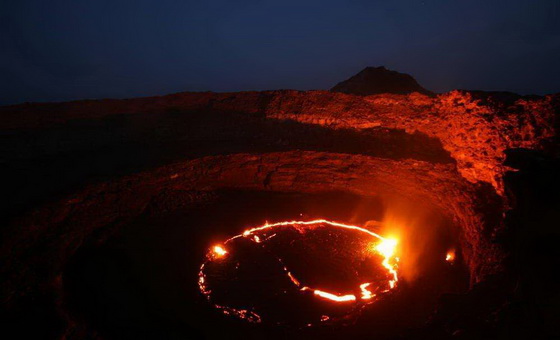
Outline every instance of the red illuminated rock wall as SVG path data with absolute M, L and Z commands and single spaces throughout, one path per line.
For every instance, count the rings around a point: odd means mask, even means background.
M 187 110 L 206 109 L 216 111 L 232 111 L 279 120 L 292 120 L 308 124 L 317 124 L 335 128 L 365 129 L 379 127 L 404 130 L 410 133 L 417 131 L 438 138 L 456 161 L 458 170 L 464 178 L 471 182 L 483 181 L 492 184 L 499 194 L 503 193 L 503 174 L 508 170 L 503 164 L 505 157 L 504 151 L 511 148 L 541 149 L 554 137 L 555 112 L 558 108 L 558 95 L 539 97 L 523 97 L 509 94 L 505 100 L 502 95 L 455 91 L 432 97 L 415 93 L 407 95 L 382 94 L 363 97 L 322 91 L 305 91 L 278 91 L 229 93 L 183 93 L 160 97 L 123 100 L 85 101 L 56 104 L 24 105 L 0 109 L 3 119 L 0 125 L 1 129 L 20 129 L 50 126 L 77 119 L 96 118 L 118 114 L 149 113 L 157 114 L 169 110 Z

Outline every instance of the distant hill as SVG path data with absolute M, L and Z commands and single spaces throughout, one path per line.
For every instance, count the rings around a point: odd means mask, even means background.
M 385 93 L 398 94 L 407 94 L 415 92 L 430 95 L 434 93 L 424 88 L 410 75 L 386 69 L 383 65 L 379 67 L 367 67 L 352 77 L 335 85 L 330 91 L 364 96 L 368 95 Z

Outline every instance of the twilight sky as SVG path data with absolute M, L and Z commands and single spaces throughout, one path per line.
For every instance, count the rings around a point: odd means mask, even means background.
M 316 1 L 218 0 L 197 1 L 173 0 L 1 0 L 0 8 L 0 105 L 34 101 L 60 101 L 89 98 L 121 98 L 164 94 L 183 91 L 229 91 L 283 89 L 327 89 L 368 66 L 381 66 L 411 74 L 426 88 L 439 92 L 455 89 L 507 90 L 527 94 L 542 94 L 560 92 L 560 0 L 320 0 Z

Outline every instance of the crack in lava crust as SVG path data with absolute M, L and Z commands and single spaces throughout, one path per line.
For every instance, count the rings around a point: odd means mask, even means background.
M 304 303 L 306 309 L 315 321 L 336 320 L 336 316 L 343 316 L 377 300 L 379 296 L 395 288 L 398 281 L 397 264 L 399 260 L 396 255 L 397 241 L 383 236 L 361 227 L 319 219 L 310 221 L 288 221 L 262 225 L 245 231 L 211 247 L 199 272 L 199 289 L 213 305 L 227 315 L 233 315 L 251 322 L 260 323 L 264 318 L 258 313 L 260 309 L 267 309 L 267 300 L 276 302 L 283 296 L 292 296 L 285 305 L 292 306 Z M 338 283 L 324 281 L 331 288 L 319 288 L 321 280 L 313 277 L 315 270 L 319 277 L 334 278 Z M 285 279 L 279 279 L 273 270 L 281 270 Z M 338 284 L 345 293 L 333 289 Z M 310 302 L 309 292 L 315 301 Z M 294 269 L 288 269 L 288 261 Z M 304 324 L 311 325 L 307 319 Z

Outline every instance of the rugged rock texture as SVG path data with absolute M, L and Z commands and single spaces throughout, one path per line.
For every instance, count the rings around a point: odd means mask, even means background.
M 410 75 L 386 69 L 385 67 L 367 67 L 352 77 L 334 86 L 330 91 L 364 96 L 376 94 L 409 94 L 415 92 L 428 95 L 433 94 L 419 85 L 417 81 Z
M 161 97 L 121 100 L 90 101 L 37 105 L 25 105 L 2 108 L 0 113 L 3 117 L 0 129 L 24 129 L 51 126 L 79 119 L 90 119 L 119 114 L 146 113 L 156 114 L 172 110 L 208 110 L 220 112 L 242 112 L 248 115 L 281 120 L 291 120 L 307 124 L 323 125 L 332 128 L 341 128 L 362 130 L 379 127 L 403 130 L 409 133 L 419 132 L 439 139 L 444 147 L 456 161 L 459 172 L 470 182 L 486 182 L 492 184 L 499 194 L 503 193 L 503 175 L 509 169 L 504 166 L 505 150 L 514 148 L 543 149 L 552 139 L 555 134 L 555 113 L 558 109 L 559 96 L 531 97 L 513 96 L 504 101 L 501 96 L 491 93 L 470 93 L 461 90 L 439 95 L 434 98 L 420 94 L 400 95 L 383 94 L 363 97 L 320 91 L 287 91 L 227 93 L 183 93 Z
M 537 97 L 455 91 L 433 97 L 417 93 L 359 96 L 323 91 L 268 91 L 235 93 L 183 93 L 160 97 L 123 100 L 84 101 L 52 104 L 30 104 L 0 108 L 0 128 L 6 141 L 3 164 L 16 164 L 9 178 L 18 178 L 20 172 L 32 177 L 44 168 L 53 169 L 41 180 L 54 186 L 45 192 L 53 197 L 41 206 L 32 206 L 30 212 L 12 220 L 0 249 L 2 268 L 1 300 L 9 315 L 14 309 L 27 314 L 26 307 L 40 300 L 53 309 L 48 315 L 61 323 L 64 335 L 70 337 L 75 325 L 64 306 L 64 283 L 61 276 L 65 263 L 89 237 L 116 230 L 140 214 L 169 204 L 188 205 L 212 197 L 212 192 L 226 188 L 249 190 L 311 193 L 339 190 L 366 196 L 379 196 L 410 200 L 445 214 L 460 231 L 460 239 L 473 283 L 482 282 L 504 271 L 510 250 L 500 239 L 507 230 L 505 214 L 509 207 L 504 185 L 506 153 L 519 148 L 542 151 L 546 155 L 556 152 L 557 115 L 560 107 L 557 95 Z M 73 178 L 72 194 L 68 194 L 58 183 L 64 175 Z M 98 172 L 89 168 L 99 165 Z

